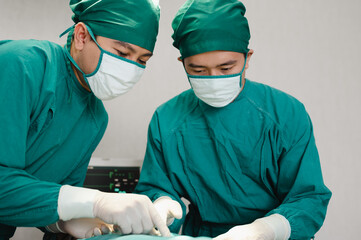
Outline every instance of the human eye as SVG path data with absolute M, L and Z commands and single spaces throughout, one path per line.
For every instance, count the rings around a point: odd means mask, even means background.
M 145 55 L 147 56 L 140 56 L 137 61 L 141 64 L 145 66 L 150 59 L 152 57 L 149 55 Z
M 232 66 L 228 67 L 223 67 L 222 66 L 221 71 L 229 71 L 234 67 Z
M 203 73 L 204 71 L 205 70 L 201 70 L 193 69 L 193 72 L 199 74 L 199 73 Z
M 148 61 L 146 61 L 139 59 L 138 62 L 143 65 L 145 66 L 147 62 Z
M 115 49 L 118 55 L 122 57 L 126 57 L 128 54 L 117 49 Z

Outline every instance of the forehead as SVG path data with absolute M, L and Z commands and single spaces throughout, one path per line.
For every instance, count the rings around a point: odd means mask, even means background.
M 108 38 L 102 36 L 98 36 L 97 39 L 97 40 L 99 44 L 101 43 L 109 47 L 114 47 L 123 48 L 127 49 L 132 52 L 135 53 L 142 55 L 151 55 L 152 53 L 148 50 L 139 46 L 130 43 L 117 40 Z
M 236 61 L 238 62 L 245 58 L 244 57 L 243 53 L 227 51 L 210 51 L 212 52 L 207 52 L 191 56 L 184 59 L 185 64 L 187 65 L 191 64 L 205 66 L 215 66 L 231 61 Z

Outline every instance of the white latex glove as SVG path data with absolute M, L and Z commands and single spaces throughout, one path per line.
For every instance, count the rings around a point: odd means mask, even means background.
M 171 199 L 170 197 L 165 196 L 159 198 L 153 202 L 155 208 L 158 212 L 163 222 L 168 226 L 172 224 L 173 223 L 175 218 L 179 219 L 182 218 L 183 211 L 181 206 L 178 202 Z M 154 229 L 152 231 L 153 236 L 154 235 L 159 235 L 158 231 Z
M 167 226 L 171 225 L 174 221 L 175 218 L 179 219 L 182 218 L 182 214 L 183 214 L 181 205 L 176 201 L 171 199 L 170 197 L 165 196 L 159 198 L 153 202 L 155 208 L 158 212 L 163 221 L 167 224 Z
M 93 218 L 95 217 L 100 219 L 107 223 L 116 225 L 116 228 L 120 230 L 122 234 L 149 234 L 154 227 L 158 228 L 161 235 L 167 237 L 171 236 L 168 228 L 161 218 L 148 197 L 144 195 L 132 194 L 106 193 L 96 190 L 63 185 L 60 190 L 58 201 L 58 213 L 61 220 L 69 220 L 75 218 Z
M 54 224 L 47 226 L 48 231 L 55 233 L 66 233 L 76 238 L 89 238 L 93 236 L 97 236 L 109 233 L 113 231 L 112 225 L 107 224 L 99 219 L 95 218 L 81 218 L 77 219 L 73 219 L 68 221 L 63 221 L 61 220 Z
M 224 234 L 218 236 L 213 240 L 286 240 L 290 238 L 291 229 L 288 220 L 280 214 L 273 214 L 273 215 L 255 220 L 253 223 L 249 224 L 236 226 L 232 228 Z

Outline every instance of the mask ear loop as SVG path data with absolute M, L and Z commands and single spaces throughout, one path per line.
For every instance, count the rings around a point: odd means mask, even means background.
M 98 71 L 100 67 L 103 57 L 103 55 L 105 51 L 98 43 L 96 40 L 95 36 L 92 31 L 90 27 L 85 24 L 86 27 L 92 39 L 98 47 L 100 50 L 101 51 L 97 66 L 96 68 L 92 73 L 88 74 L 84 74 L 84 79 L 85 77 L 86 81 L 89 87 L 90 87 L 90 86 L 87 79 L 86 78 L 87 77 L 89 77 L 95 75 Z
M 73 30 L 75 26 L 75 23 L 74 25 L 70 27 L 61 34 L 60 33 L 59 37 L 65 36 L 64 35 L 69 32 L 69 35 L 67 41 L 66 50 L 65 52 L 68 58 L 75 67 L 82 73 L 84 80 L 90 89 L 90 85 L 87 79 L 87 77 L 94 75 L 98 70 L 100 66 L 102 59 L 103 53 L 104 51 L 97 42 L 93 33 L 89 26 L 85 25 L 92 39 L 96 44 L 100 50 L 101 52 L 96 69 L 92 73 L 88 74 L 85 74 L 70 54 L 71 41 L 72 35 Z
M 93 41 L 94 41 L 101 51 L 104 51 L 101 46 L 100 46 L 96 40 L 95 36 L 90 28 L 90 27 L 85 24 L 86 27 Z
M 73 25 L 67 29 L 62 33 L 59 35 L 59 39 L 60 38 L 69 32 L 68 40 L 67 43 L 67 47 L 69 51 L 70 49 L 70 45 L 71 41 L 69 41 L 69 37 L 72 37 L 72 34 L 69 34 L 74 32 L 72 31 L 74 28 L 76 24 Z M 93 40 L 101 50 L 103 50 L 97 42 L 95 36 L 89 26 L 85 24 L 86 27 L 90 35 Z
M 62 34 L 59 35 L 59 39 L 60 38 L 69 32 L 68 39 L 67 37 L 67 42 L 66 47 L 65 45 L 66 50 L 65 52 L 68 58 L 75 67 L 84 75 L 86 75 L 85 74 L 78 65 L 70 54 L 71 40 L 73 33 L 75 25 L 74 23 L 74 25 L 65 30 Z
M 71 69 L 72 58 L 68 52 L 70 52 L 71 42 L 72 37 L 73 33 L 73 31 L 75 24 L 74 24 L 59 35 L 59 38 L 63 37 L 65 34 L 69 33 L 68 35 L 66 44 L 64 46 L 65 52 L 67 56 L 67 57 L 71 63 L 69 65 L 67 62 L 67 68 L 70 75 L 73 71 L 72 67 Z M 71 103 L 72 99 L 73 92 L 73 88 L 68 85 L 70 84 L 67 84 L 68 90 L 69 92 L 68 103 Z
M 242 76 L 245 69 L 247 63 L 248 53 L 249 52 L 245 53 L 245 62 L 242 70 L 240 74 L 240 86 L 241 90 L 243 86 L 242 81 L 243 83 L 243 77 Z
M 188 78 L 188 76 L 189 75 L 187 71 L 184 63 L 184 58 L 183 60 L 182 56 L 179 57 L 182 62 L 183 67 L 185 72 Z M 189 80 L 189 78 L 188 80 L 190 84 L 191 84 Z

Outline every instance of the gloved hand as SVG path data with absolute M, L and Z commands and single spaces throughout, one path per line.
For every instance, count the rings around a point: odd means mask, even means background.
M 174 221 L 174 218 L 181 219 L 183 214 L 181 205 L 176 201 L 173 200 L 169 197 L 165 196 L 159 198 L 153 202 L 155 208 L 158 212 L 163 222 L 167 224 L 167 226 L 171 225 Z M 159 235 L 159 232 L 153 228 L 152 233 L 154 235 Z
M 55 233 L 66 233 L 76 238 L 89 238 L 93 236 L 97 236 L 109 233 L 113 231 L 112 225 L 107 224 L 99 219 L 95 218 L 80 218 L 78 219 L 74 219 L 67 221 L 63 221 L 61 220 L 54 224 L 50 225 L 46 227 L 48 231 Z
M 177 201 L 173 200 L 169 197 L 164 196 L 159 198 L 153 202 L 155 208 L 158 212 L 163 221 L 167 224 L 167 226 L 171 225 L 174 221 L 174 217 L 178 219 L 182 218 L 183 211 L 181 206 Z
M 162 236 L 170 236 L 169 230 L 158 214 L 152 203 L 148 197 L 144 195 L 132 194 L 103 193 L 102 193 L 96 195 L 94 206 L 94 215 L 102 219 L 107 222 L 112 222 L 118 226 L 123 234 L 127 234 L 131 233 L 138 234 L 144 233 L 146 234 L 150 232 L 154 226 L 160 228 Z
M 122 234 L 128 234 L 132 233 L 137 234 L 148 234 L 154 227 L 158 228 L 162 236 L 168 237 L 171 236 L 168 228 L 159 215 L 149 198 L 145 195 L 131 194 L 107 193 L 101 192 L 97 190 L 75 187 L 64 185 L 60 189 L 58 201 L 58 213 L 61 220 L 69 220 L 75 218 L 93 218 L 95 217 L 100 219 L 109 224 L 113 224 L 120 230 Z
M 213 240 L 285 240 L 289 239 L 291 231 L 289 223 L 286 218 L 279 214 L 273 214 L 273 215 L 255 220 L 253 223 L 249 224 L 236 226 L 232 228 L 224 234 L 218 236 Z

